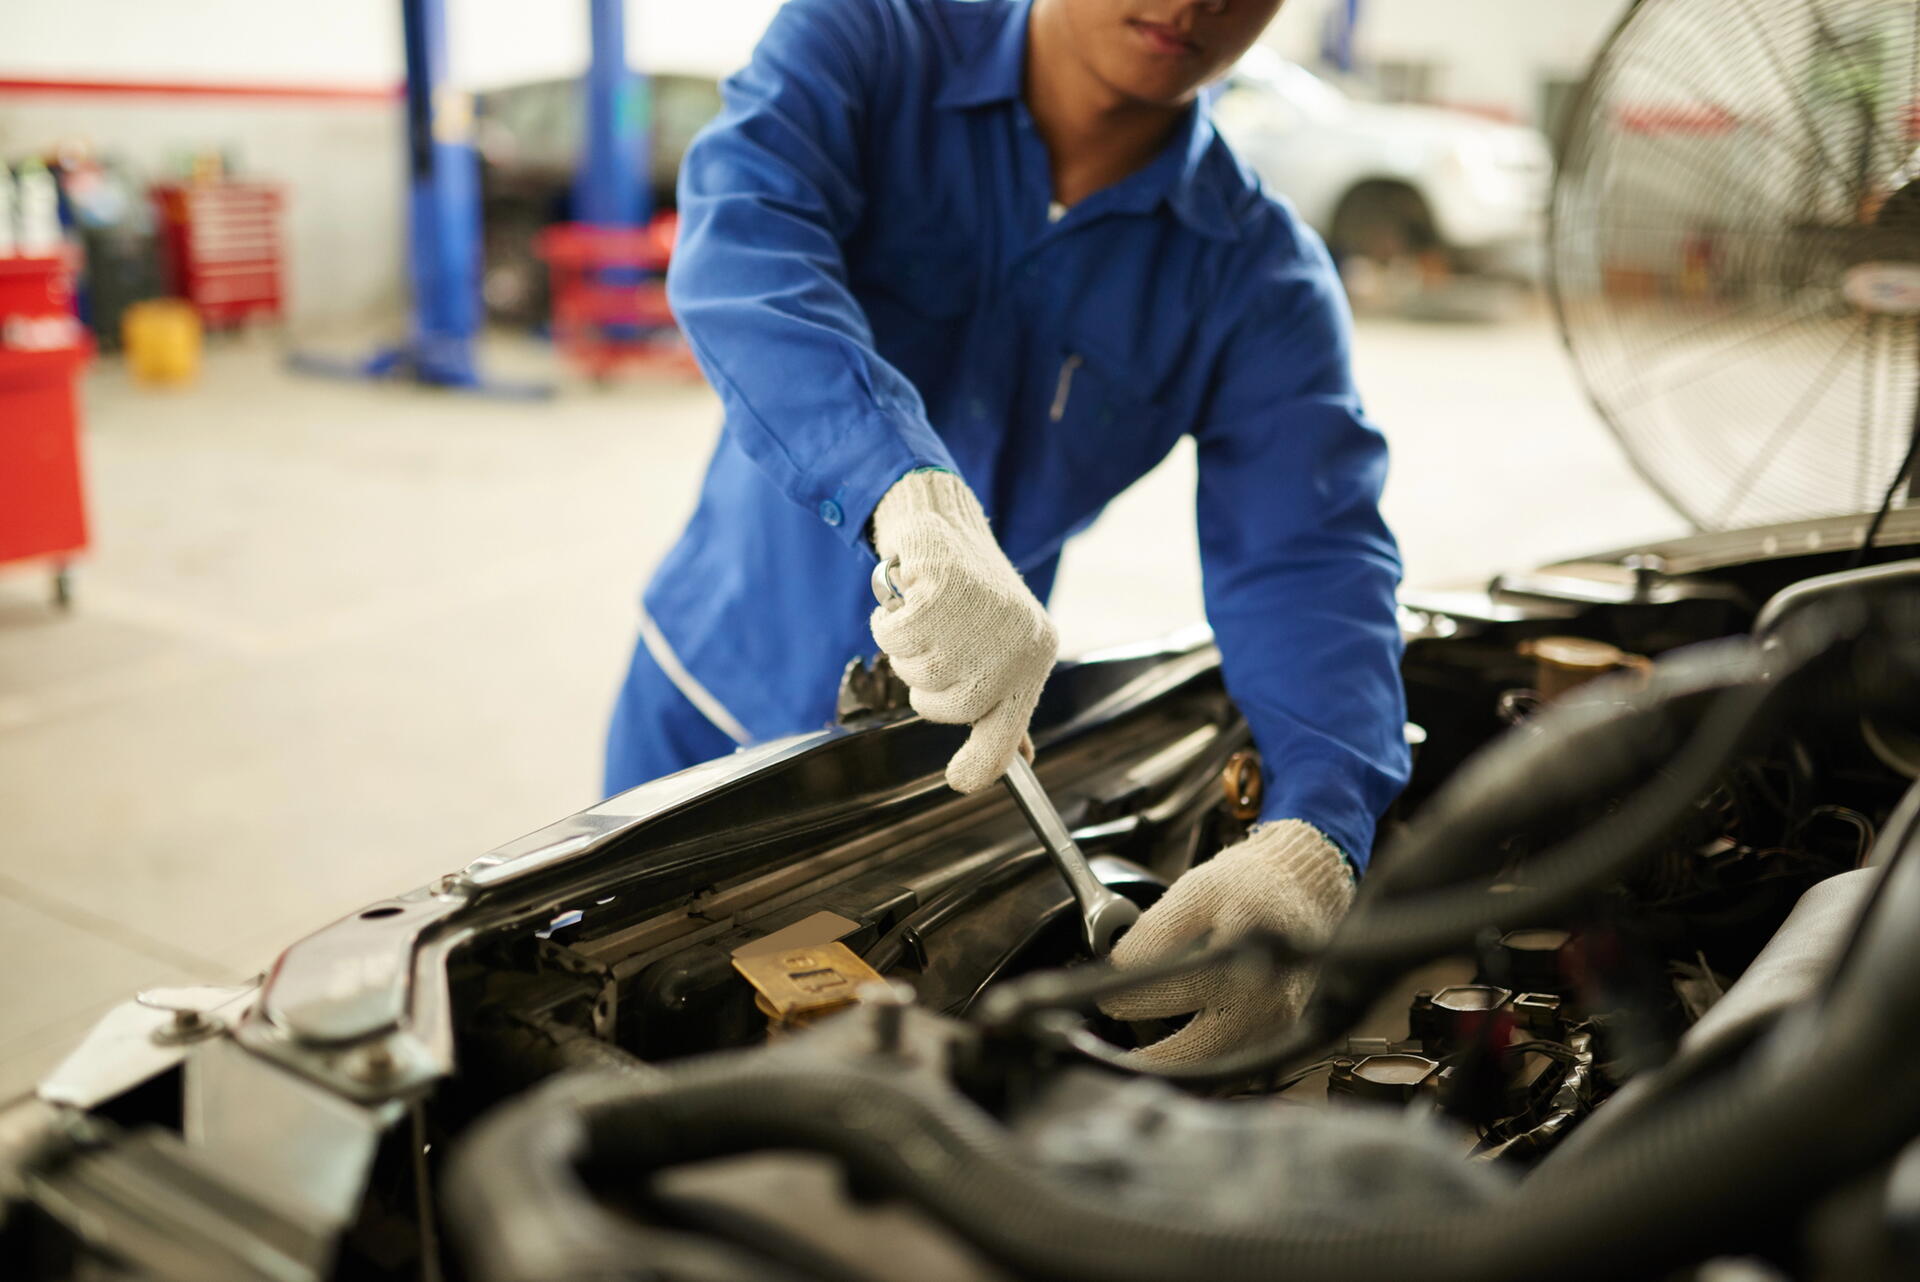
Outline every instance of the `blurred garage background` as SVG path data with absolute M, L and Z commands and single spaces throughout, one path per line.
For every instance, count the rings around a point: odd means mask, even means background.
M 8 167 L 0 249 L 0 1038 L 0 1095 L 23 1084 L 128 989 L 250 974 L 297 934 L 595 800 L 603 723 L 635 634 L 637 589 L 686 516 L 720 416 L 647 290 L 670 244 L 673 165 L 775 7 L 769 0 L 631 0 L 617 13 L 629 75 L 592 31 L 590 0 L 444 0 L 428 119 L 405 92 L 410 57 L 396 0 L 67 1 L 0 6 L 0 159 Z M 1358 312 L 1360 384 L 1396 452 L 1387 502 L 1414 585 L 1443 585 L 1683 528 L 1626 465 L 1574 382 L 1537 285 L 1554 129 L 1625 0 L 1295 0 L 1218 93 L 1219 126 L 1336 247 Z M 1199 619 L 1190 458 L 1179 451 L 1069 550 L 1055 604 L 1069 652 L 1140 639 Z M 450 284 L 408 239 L 420 147 L 477 148 L 470 191 L 437 194 L 466 210 L 475 266 Z M 593 147 L 587 83 L 607 91 L 601 125 L 645 151 L 638 178 L 650 221 L 607 235 L 572 231 L 605 194 L 582 169 Z M 605 312 L 609 272 L 625 281 L 628 311 Z

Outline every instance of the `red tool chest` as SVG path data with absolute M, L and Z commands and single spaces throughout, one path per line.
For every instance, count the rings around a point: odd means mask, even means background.
M 76 342 L 67 346 L 25 348 L 6 341 L 38 324 L 72 316 L 72 274 L 64 260 L 49 258 L 0 258 L 0 564 L 43 560 L 53 565 L 56 599 L 63 605 L 69 601 L 68 562 L 87 547 L 87 532 L 79 446 L 78 376 L 91 354 L 91 343 L 75 325 Z
M 190 302 L 209 329 L 230 326 L 259 317 L 278 319 L 282 314 L 283 245 L 280 222 L 285 199 L 278 184 L 222 181 L 218 182 L 161 185 L 154 188 L 169 292 Z
M 622 364 L 654 365 L 686 373 L 699 372 L 688 348 L 680 338 L 668 303 L 664 279 L 677 231 L 677 220 L 673 214 L 660 214 L 646 228 L 608 228 L 582 224 L 559 224 L 545 228 L 536 242 L 536 252 L 548 265 L 553 305 L 553 339 L 564 358 L 594 378 L 605 379 Z

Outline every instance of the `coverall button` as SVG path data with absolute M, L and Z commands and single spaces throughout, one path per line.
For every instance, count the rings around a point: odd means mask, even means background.
M 838 526 L 842 523 L 844 516 L 842 509 L 835 501 L 828 499 L 821 502 L 818 509 L 821 519 L 830 526 Z

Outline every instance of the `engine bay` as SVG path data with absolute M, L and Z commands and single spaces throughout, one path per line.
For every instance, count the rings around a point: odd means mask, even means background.
M 1216 1060 L 1145 1073 L 1126 1052 L 1171 1028 L 1107 1020 L 1094 1004 L 1123 980 L 1085 955 L 1067 888 L 1007 796 L 947 792 L 939 774 L 954 733 L 906 713 L 882 666 L 849 671 L 839 726 L 663 779 L 536 833 L 296 943 L 257 987 L 151 992 L 114 1015 L 5 1120 L 5 1250 L 29 1276 L 278 1277 L 899 1277 L 1116 1277 L 1433 1276 L 1674 1276 L 1739 1257 L 1763 1277 L 1902 1276 L 1895 1221 L 1863 1188 L 1892 1178 L 1920 1111 L 1897 1066 L 1910 996 L 1902 904 L 1920 866 L 1902 858 L 1920 805 L 1903 755 L 1920 680 L 1920 569 L 1897 560 L 1846 573 L 1818 555 L 1724 562 L 1634 554 L 1496 582 L 1488 593 L 1409 601 L 1403 617 L 1415 780 L 1389 818 L 1355 910 L 1331 940 L 1214 940 L 1168 966 L 1318 964 L 1321 983 L 1300 1024 Z M 1207 637 L 1063 666 L 1035 719 L 1039 773 L 1105 885 L 1141 903 L 1247 831 L 1261 776 Z

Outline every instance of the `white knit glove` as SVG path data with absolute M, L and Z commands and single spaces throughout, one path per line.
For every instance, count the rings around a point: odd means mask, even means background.
M 1181 876 L 1120 940 L 1109 960 L 1121 970 L 1170 958 L 1205 935 L 1218 944 L 1260 927 L 1319 942 L 1328 937 L 1348 909 L 1354 894 L 1354 878 L 1343 855 L 1317 829 L 1297 819 L 1261 825 L 1242 841 Z M 1313 987 L 1313 968 L 1300 965 L 1277 974 L 1263 967 L 1219 967 L 1145 985 L 1101 1001 L 1101 1008 L 1113 1018 L 1134 1021 L 1199 1012 L 1186 1026 L 1170 1036 L 1131 1053 L 1136 1062 L 1148 1067 L 1196 1062 L 1274 1035 L 1299 1016 Z
M 1002 778 L 1017 752 L 1032 753 L 1026 742 L 1028 724 L 1057 654 L 1058 634 L 1046 612 L 996 542 L 978 500 L 958 475 L 924 470 L 908 474 L 887 490 L 872 517 L 873 543 L 882 560 L 899 559 L 892 578 L 905 603 L 875 609 L 871 623 L 874 639 L 910 690 L 911 707 L 930 721 L 972 725 L 972 733 L 946 769 L 948 784 L 963 794 L 979 790 Z

